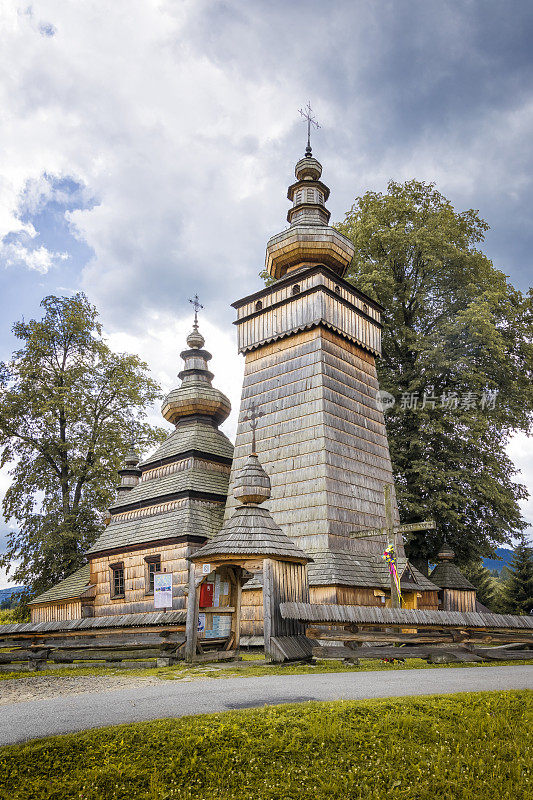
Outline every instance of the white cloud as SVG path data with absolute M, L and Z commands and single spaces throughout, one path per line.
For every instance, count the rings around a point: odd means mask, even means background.
M 64 260 L 68 259 L 68 254 L 55 252 L 48 250 L 44 245 L 34 248 L 29 247 L 18 241 L 13 243 L 5 244 L 0 247 L 0 258 L 3 262 L 6 268 L 23 266 L 44 275 L 52 268 L 57 260 Z

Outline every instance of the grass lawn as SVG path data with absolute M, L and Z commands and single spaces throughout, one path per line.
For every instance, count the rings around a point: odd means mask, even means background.
M 431 669 L 465 667 L 481 667 L 527 665 L 533 665 L 533 659 L 516 661 L 497 661 L 477 663 L 473 662 L 442 664 L 428 664 L 425 660 L 413 658 L 393 664 L 376 659 L 361 660 L 360 665 L 351 665 L 338 660 L 318 660 L 313 664 L 297 664 L 275 665 L 253 663 L 263 659 L 262 655 L 251 654 L 243 656 L 243 661 L 238 664 L 206 663 L 190 667 L 180 664 L 172 667 L 133 669 L 123 669 L 106 666 L 95 666 L 72 669 L 49 669 L 41 671 L 21 671 L 0 673 L 0 681 L 9 679 L 56 676 L 69 677 L 95 675 L 104 677 L 119 675 L 125 677 L 153 676 L 170 680 L 187 680 L 203 678 L 249 677 L 254 676 L 340 672 L 349 672 L 415 669 Z
M 413 698 L 290 705 L 112 727 L 35 741 L 0 749 L 0 797 L 13 800 L 191 800 L 288 800 L 306 798 L 317 800 L 389 800 L 525 800 L 533 795 L 531 751 L 533 692 L 507 691 Z

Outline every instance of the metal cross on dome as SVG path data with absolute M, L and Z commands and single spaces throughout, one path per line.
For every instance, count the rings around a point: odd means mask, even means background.
M 264 412 L 258 411 L 255 402 L 252 402 L 248 409 L 248 414 L 242 420 L 246 422 L 249 421 L 252 432 L 252 455 L 256 455 L 256 434 L 257 424 L 259 419 L 264 416 Z
M 195 294 L 194 298 L 188 300 L 193 306 L 195 313 L 194 324 L 197 328 L 198 322 L 198 311 L 205 307 L 200 303 L 199 298 L 197 294 Z
M 311 129 L 312 124 L 317 128 L 321 127 L 320 126 L 312 114 L 312 109 L 310 105 L 310 100 L 304 110 L 299 108 L 299 112 L 307 121 L 308 137 L 307 148 L 306 152 L 311 153 L 310 137 Z

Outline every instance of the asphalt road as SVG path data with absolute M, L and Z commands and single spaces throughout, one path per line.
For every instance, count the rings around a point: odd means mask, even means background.
M 17 703 L 2 706 L 0 720 L 0 744 L 4 745 L 40 737 L 123 723 L 130 723 L 154 719 L 186 716 L 237 709 L 295 702 L 341 700 L 494 690 L 533 688 L 533 666 L 517 665 L 511 666 L 431 669 L 350 673 L 337 673 L 277 676 L 204 679 L 187 682 L 163 680 L 160 684 L 106 691 L 92 692 Z

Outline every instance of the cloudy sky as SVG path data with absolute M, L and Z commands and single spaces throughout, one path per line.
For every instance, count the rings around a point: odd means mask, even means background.
M 0 359 L 13 350 L 12 321 L 38 314 L 42 296 L 84 290 L 98 307 L 112 347 L 141 353 L 165 389 L 175 384 L 179 353 L 191 320 L 189 298 L 197 291 L 205 307 L 202 323 L 218 385 L 237 405 L 242 364 L 236 353 L 231 301 L 260 287 L 266 239 L 285 227 L 286 193 L 295 161 L 303 154 L 306 128 L 297 111 L 310 99 L 322 126 L 314 137 L 314 153 L 324 164 L 324 179 L 331 188 L 332 221 L 341 219 L 357 195 L 369 188 L 383 191 L 389 178 L 434 180 L 459 210 L 475 207 L 490 224 L 484 251 L 524 290 L 531 283 L 533 94 L 532 67 L 533 5 L 529 2 L 485 0 L 226 0 L 114 0 L 38 0 L 34 3 L 0 0 Z M 510 451 L 526 482 L 533 483 L 533 448 L 522 438 L 514 439 Z M 235 423 L 233 414 L 225 429 L 231 435 Z M 523 510 L 533 520 L 532 501 Z M 0 493 L 9 478 L 0 474 Z

